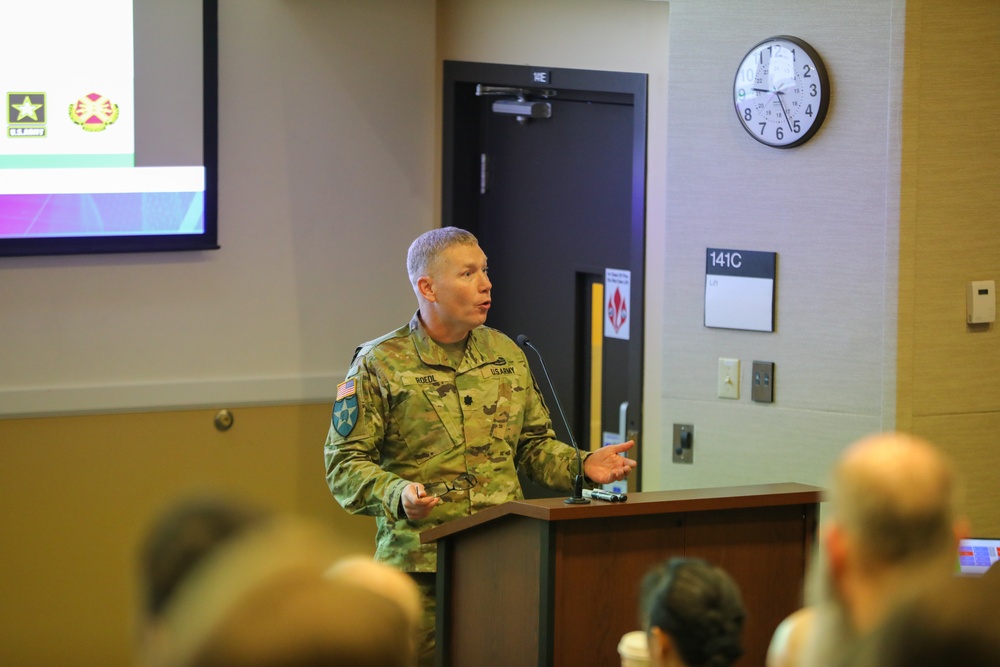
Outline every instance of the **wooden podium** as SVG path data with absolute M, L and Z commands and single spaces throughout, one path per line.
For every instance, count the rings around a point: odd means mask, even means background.
M 821 488 L 788 483 L 734 487 L 629 494 L 627 502 L 611 503 L 594 500 L 590 505 L 567 505 L 562 498 L 510 502 L 423 532 L 422 542 L 438 542 L 437 607 L 437 663 L 443 667 L 620 665 L 616 647 L 624 632 L 640 629 L 638 614 L 639 585 L 646 572 L 661 560 L 678 555 L 704 558 L 728 571 L 740 586 L 748 616 L 744 631 L 744 655 L 737 664 L 746 667 L 762 667 L 771 635 L 781 619 L 801 605 L 806 567 L 815 539 Z

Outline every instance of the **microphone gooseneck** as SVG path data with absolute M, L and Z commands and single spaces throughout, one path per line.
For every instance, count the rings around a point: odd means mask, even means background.
M 590 500 L 584 497 L 583 490 L 584 475 L 582 457 L 580 449 L 576 442 L 571 428 L 560 403 L 557 392 L 545 365 L 544 360 L 540 352 L 523 333 L 516 338 L 518 345 L 531 349 L 538 358 L 545 377 L 553 396 L 556 406 L 569 437 L 570 442 L 576 451 L 578 466 L 578 472 L 574 481 L 573 496 L 563 501 L 568 504 L 589 504 Z

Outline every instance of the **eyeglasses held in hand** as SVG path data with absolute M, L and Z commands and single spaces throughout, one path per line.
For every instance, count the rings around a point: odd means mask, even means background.
M 451 482 L 440 481 L 423 484 L 426 494 L 441 497 L 453 491 L 469 490 L 476 486 L 478 482 L 475 476 L 469 472 L 455 477 Z

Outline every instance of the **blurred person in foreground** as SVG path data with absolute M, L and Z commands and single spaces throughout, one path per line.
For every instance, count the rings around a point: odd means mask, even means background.
M 380 578 L 400 576 L 385 566 L 366 568 L 338 567 L 346 559 L 333 534 L 314 522 L 290 517 L 276 517 L 265 523 L 249 527 L 212 550 L 182 581 L 161 615 L 166 639 L 145 663 L 154 667 L 412 667 L 415 663 L 415 601 L 418 594 L 413 582 L 387 584 Z
M 991 577 L 953 577 L 928 588 L 890 613 L 886 620 L 864 640 L 852 667 L 950 667 L 957 665 L 984 667 L 1000 667 L 1000 614 L 997 607 L 1000 599 L 1000 569 Z
M 214 550 L 250 527 L 264 521 L 267 515 L 259 509 L 220 495 L 206 494 L 183 498 L 174 502 L 157 516 L 148 529 L 141 544 L 138 559 L 138 585 L 141 596 L 139 614 L 139 648 L 140 664 L 160 651 L 160 645 L 170 642 L 163 619 L 166 610 L 183 583 Z
M 640 616 L 647 636 L 649 663 L 652 667 L 729 667 L 742 655 L 742 634 L 746 614 L 738 586 L 724 570 L 700 559 L 688 558 L 672 558 L 650 571 L 642 582 L 640 598 Z
M 432 664 L 434 653 L 436 544 L 421 544 L 420 535 L 424 530 L 502 503 L 523 498 L 518 470 L 540 485 L 568 492 L 579 471 L 575 448 L 556 439 L 549 414 L 521 348 L 505 334 L 484 325 L 491 305 L 492 284 L 488 275 L 487 259 L 474 234 L 449 226 L 423 233 L 410 245 L 405 266 L 419 307 L 407 325 L 357 348 L 345 380 L 338 387 L 325 448 L 326 479 L 335 499 L 349 512 L 376 516 L 377 529 L 376 559 L 412 575 L 423 593 L 424 614 L 421 664 Z M 629 441 L 586 454 L 582 472 L 592 484 L 602 484 L 627 478 L 637 462 L 620 455 L 634 445 Z
M 776 631 L 768 654 L 768 667 L 833 667 L 850 664 L 860 640 L 882 621 L 889 612 L 919 590 L 953 574 L 959 539 L 968 534 L 968 523 L 958 510 L 958 482 L 951 464 L 935 446 L 921 438 L 901 433 L 881 433 L 858 440 L 846 449 L 834 469 L 829 494 L 831 517 L 826 521 L 821 538 L 817 569 L 812 574 L 814 604 L 789 616 Z
M 348 556 L 334 563 L 325 573 L 328 579 L 354 582 L 370 588 L 371 590 L 397 602 L 404 612 L 411 628 L 410 637 L 414 657 L 419 647 L 418 640 L 420 639 L 418 631 L 421 622 L 422 606 L 420 591 L 412 578 L 402 572 L 363 556 Z

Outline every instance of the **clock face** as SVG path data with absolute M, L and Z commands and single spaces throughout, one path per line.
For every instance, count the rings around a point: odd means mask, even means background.
M 788 148 L 802 144 L 815 134 L 825 118 L 830 98 L 830 83 L 825 67 L 818 53 L 804 41 L 791 36 L 777 36 L 766 39 L 752 48 L 743 59 L 735 76 L 733 91 L 735 109 L 745 130 L 757 140 L 771 147 Z

